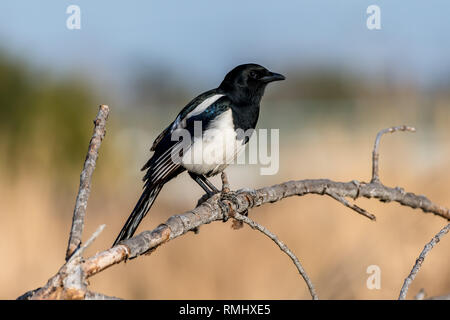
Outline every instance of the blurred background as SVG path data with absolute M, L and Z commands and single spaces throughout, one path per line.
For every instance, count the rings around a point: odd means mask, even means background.
M 103 222 L 108 226 L 86 254 L 91 255 L 110 246 L 137 200 L 142 187 L 140 167 L 146 162 L 153 139 L 195 95 L 217 86 L 229 70 L 241 63 L 255 62 L 286 76 L 288 80 L 269 86 L 263 99 L 259 128 L 280 128 L 280 171 L 274 176 L 260 176 L 258 165 L 234 166 L 227 170 L 233 188 L 257 188 L 293 179 L 327 178 L 339 181 L 370 181 L 372 145 L 378 130 L 403 123 L 417 128 L 417 133 L 398 133 L 382 138 L 380 165 L 381 181 L 389 186 L 401 186 L 408 191 L 425 195 L 440 205 L 450 207 L 450 51 L 449 1 L 435 1 L 432 6 L 422 1 L 378 1 L 350 0 L 338 3 L 330 0 L 300 1 L 213 1 L 209 0 L 112 2 L 104 0 L 42 1 L 5 0 L 0 3 L 0 257 L 0 299 L 13 299 L 29 290 L 42 286 L 63 265 L 79 178 L 98 105 L 107 103 L 112 110 L 95 172 L 85 226 L 84 240 Z M 296 253 L 315 285 L 321 299 L 395 299 L 423 246 L 447 223 L 441 218 L 392 203 L 385 204 L 361 198 L 355 202 L 377 216 L 377 222 L 371 222 L 328 197 L 310 196 L 288 199 L 252 210 L 250 216 L 273 231 Z M 188 234 L 157 249 L 154 253 L 113 267 L 90 279 L 92 290 L 129 299 L 309 299 L 307 288 L 289 259 L 266 237 L 246 227 L 237 231 L 231 229 L 231 221 L 203 226 L 198 235 Z M 139 231 L 152 229 L 170 216 L 193 208 L 203 191 L 184 174 L 166 185 Z M 450 241 L 447 236 L 438 244 L 427 258 L 409 292 L 410 299 L 423 287 L 429 296 L 450 293 Z M 381 30 L 368 30 L 366 8 L 373 3 L 381 7 Z M 81 30 L 67 29 L 67 6 L 74 4 L 81 8 Z M 369 265 L 381 267 L 381 290 L 369 290 L 366 285 Z

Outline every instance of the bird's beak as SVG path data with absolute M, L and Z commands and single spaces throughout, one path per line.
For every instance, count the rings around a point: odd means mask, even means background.
M 270 72 L 269 75 L 267 75 L 261 78 L 260 80 L 266 83 L 272 82 L 274 81 L 278 81 L 285 80 L 285 76 L 282 75 L 278 73 Z

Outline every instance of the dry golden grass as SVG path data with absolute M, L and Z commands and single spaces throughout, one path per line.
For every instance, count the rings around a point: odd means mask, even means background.
M 385 204 L 365 199 L 357 200 L 357 204 L 377 215 L 377 222 L 371 222 L 331 199 L 319 196 L 308 196 L 300 198 L 291 198 L 250 211 L 251 217 L 273 231 L 296 253 L 315 285 L 321 299 L 396 299 L 403 282 L 423 247 L 447 222 L 441 218 L 392 203 Z M 90 279 L 92 289 L 106 294 L 133 299 L 309 299 L 307 288 L 290 260 L 269 240 L 261 234 L 246 227 L 238 231 L 232 230 L 229 223 L 218 222 L 201 227 L 199 235 L 189 234 L 164 245 L 151 254 L 113 267 Z M 37 173 L 23 172 L 12 185 L 3 178 L 0 183 L 2 214 L 0 252 L 2 259 L 0 274 L 0 298 L 13 299 L 26 291 L 42 285 L 63 264 L 75 194 L 62 199 L 46 179 L 46 172 Z M 228 173 L 233 188 L 260 187 L 291 179 L 322 178 L 345 181 L 370 179 L 370 155 L 375 132 L 371 130 L 357 132 L 330 126 L 312 126 L 306 131 L 315 133 L 300 142 L 291 138 L 296 150 L 287 150 L 287 140 L 282 141 L 280 172 L 274 176 L 259 176 L 257 166 L 229 168 Z M 450 206 L 448 186 L 450 179 L 450 134 L 446 128 L 449 123 L 438 116 L 434 137 L 425 136 L 420 130 L 416 134 L 398 133 L 382 138 L 380 169 L 381 179 L 388 186 L 402 186 L 408 191 L 426 195 L 432 200 L 446 207 Z M 130 177 L 115 179 L 112 174 L 108 185 L 100 184 L 94 173 L 93 188 L 86 219 L 85 240 L 100 224 L 107 223 L 107 228 L 86 254 L 91 255 L 111 244 L 140 192 L 140 182 Z M 199 187 L 184 175 L 167 185 L 148 216 L 141 225 L 140 230 L 153 228 L 171 215 L 192 208 L 201 194 Z M 431 252 L 410 289 L 409 298 L 423 287 L 430 296 L 450 293 L 450 236 L 446 236 Z M 381 290 L 368 290 L 366 268 L 374 264 L 381 267 Z M 398 123 L 390 119 L 389 124 L 379 123 L 379 129 Z

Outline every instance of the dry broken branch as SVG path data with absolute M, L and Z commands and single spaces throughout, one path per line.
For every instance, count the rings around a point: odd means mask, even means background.
M 124 241 L 112 248 L 87 259 L 84 265 L 84 269 L 88 277 L 93 275 L 107 268 L 112 265 L 131 258 L 135 258 L 159 246 L 167 241 L 172 240 L 202 225 L 217 221 L 222 221 L 225 215 L 235 212 L 241 214 L 252 208 L 279 201 L 285 198 L 293 196 L 303 196 L 308 194 L 327 195 L 331 192 L 340 196 L 356 199 L 361 197 L 378 199 L 383 202 L 393 201 L 412 208 L 418 208 L 425 212 L 430 212 L 449 220 L 450 213 L 448 209 L 435 204 L 425 197 L 405 192 L 400 188 L 390 188 L 378 183 L 361 183 L 356 181 L 346 182 L 336 182 L 326 179 L 318 179 L 316 180 L 307 180 L 291 181 L 257 190 L 251 190 L 247 189 L 238 191 L 233 196 L 233 201 L 226 201 L 225 206 L 220 203 L 220 194 L 215 195 L 192 210 L 172 217 L 152 231 L 145 231 L 130 239 Z
M 379 159 L 379 151 L 378 151 L 381 138 L 384 134 L 389 133 L 393 133 L 399 131 L 405 131 L 414 132 L 417 130 L 413 127 L 411 127 L 404 125 L 400 126 L 392 127 L 379 131 L 376 137 L 372 154 L 372 176 L 371 183 L 375 183 L 380 181 L 379 176 L 379 167 L 378 163 Z
M 189 231 L 197 230 L 199 226 L 216 221 L 222 221 L 229 216 L 234 216 L 263 232 L 276 242 L 281 248 L 286 248 L 277 238 L 266 229 L 245 216 L 249 209 L 278 201 L 291 196 L 303 196 L 308 194 L 325 195 L 332 197 L 357 212 L 371 219 L 376 218 L 371 214 L 357 206 L 348 202 L 347 198 L 374 198 L 384 202 L 394 201 L 402 205 L 420 209 L 424 212 L 430 212 L 450 221 L 450 210 L 434 203 L 424 196 L 408 192 L 399 187 L 393 188 L 385 186 L 380 182 L 378 175 L 378 148 L 381 136 L 386 132 L 405 131 L 415 131 L 411 127 L 401 126 L 383 130 L 378 133 L 373 152 L 373 175 L 370 183 L 360 182 L 355 180 L 348 182 L 337 182 L 326 179 L 321 179 L 290 181 L 257 190 L 245 189 L 230 193 L 227 197 L 217 194 L 204 201 L 200 201 L 195 209 L 170 217 L 167 221 L 151 231 L 145 231 L 128 240 L 123 241 L 112 248 L 98 253 L 92 257 L 83 260 L 81 253 L 77 254 L 62 267 L 56 276 L 52 277 L 44 287 L 26 293 L 20 298 L 29 299 L 78 299 L 109 297 L 87 291 L 87 279 L 113 265 L 152 251 L 163 243 L 181 236 Z M 67 256 L 70 257 L 80 246 L 91 176 L 94 168 L 99 146 L 104 133 L 104 128 L 109 108 L 101 105 L 96 126 L 80 181 L 80 189 L 74 214 L 71 234 Z M 295 256 L 288 249 L 283 251 L 289 255 L 307 283 L 313 298 L 316 297 L 312 284 Z M 223 190 L 230 190 L 225 177 Z
M 70 257 L 81 244 L 81 239 L 84 226 L 84 219 L 90 192 L 91 180 L 98 156 L 98 151 L 105 134 L 106 121 L 109 113 L 109 107 L 106 105 L 101 105 L 96 118 L 94 121 L 94 131 L 91 139 L 81 175 L 80 176 L 80 184 L 73 215 L 73 220 L 66 253 L 66 262 Z
M 78 300 L 85 299 L 91 299 L 95 298 L 100 299 L 113 299 L 113 297 L 109 297 L 105 295 L 93 292 L 88 290 L 88 284 L 82 267 L 83 259 L 81 256 L 82 252 L 95 240 L 105 227 L 105 225 L 101 225 L 84 245 L 73 253 L 69 259 L 60 269 L 57 274 L 48 280 L 47 284 L 43 287 L 26 293 L 17 299 L 35 300 L 50 299 Z

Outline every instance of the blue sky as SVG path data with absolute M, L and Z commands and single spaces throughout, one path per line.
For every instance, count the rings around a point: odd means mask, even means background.
M 290 1 L 234 0 L 126 1 L 88 0 L 76 1 L 48 0 L 44 1 L 2 0 L 0 7 L 0 46 L 10 52 L 31 60 L 38 66 L 50 67 L 54 70 L 72 70 L 109 79 L 126 79 L 127 75 L 146 65 L 168 66 L 183 80 L 193 79 L 202 84 L 219 79 L 237 63 L 256 62 L 285 73 L 293 66 L 318 65 L 339 65 L 362 72 L 386 72 L 399 73 L 426 83 L 447 76 L 450 71 L 450 34 L 450 1 L 399 1 L 332 0 Z M 381 30 L 369 31 L 366 27 L 366 7 L 375 3 L 381 7 Z M 67 30 L 66 25 L 66 7 L 72 3 L 81 7 L 81 30 Z

